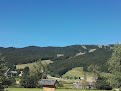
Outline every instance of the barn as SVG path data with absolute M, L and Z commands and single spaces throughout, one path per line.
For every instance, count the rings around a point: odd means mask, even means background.
M 43 91 L 55 91 L 56 90 L 56 86 L 54 85 L 58 84 L 58 81 L 53 79 L 43 79 L 38 83 L 43 86 Z

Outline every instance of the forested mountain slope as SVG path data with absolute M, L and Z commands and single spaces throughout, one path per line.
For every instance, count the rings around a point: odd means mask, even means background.
M 62 61 L 56 61 L 52 64 L 51 64 L 50 68 L 50 72 L 53 73 L 53 76 L 56 72 L 57 74 L 55 75 L 62 75 L 68 71 L 69 70 L 75 67 L 83 67 L 85 72 L 86 71 L 87 71 L 88 66 L 90 66 L 92 64 L 96 64 L 100 66 L 102 72 L 107 72 L 108 70 L 108 68 L 106 64 L 107 60 L 111 57 L 112 50 L 109 49 L 109 50 L 102 48 L 104 49 L 100 48 L 102 49 L 97 49 L 97 50 L 91 53 L 87 53 L 83 55 L 77 56 L 70 59 L 60 60 Z
M 42 47 L 32 46 L 28 46 L 30 47 L 20 48 L 15 48 L 11 47 L 7 48 L 2 48 L 1 46 L 0 51 L 0 53 L 2 53 L 4 57 L 5 57 L 7 62 L 10 62 L 14 64 L 18 64 L 29 63 L 33 62 L 39 59 L 43 59 L 41 60 L 46 59 L 44 60 L 48 59 L 52 59 L 55 60 L 56 57 L 57 59 L 57 54 L 64 54 L 64 57 L 68 57 L 73 56 L 77 53 L 78 53 L 80 49 L 84 49 L 80 46 L 76 46 L 60 47 Z
M 44 47 L 30 46 L 22 48 L 16 48 L 12 47 L 6 48 L 0 47 L 0 52 L 5 58 L 8 64 L 14 65 L 19 64 L 31 63 L 37 61 L 38 59 L 45 60 L 49 60 L 53 61 L 52 65 L 51 63 L 49 69 L 51 73 L 51 74 L 58 75 L 62 75 L 69 70 L 75 67 L 84 67 L 85 72 L 87 68 L 90 64 L 97 64 L 101 66 L 101 70 L 103 71 L 107 71 L 106 62 L 110 57 L 112 52 L 112 47 L 115 45 L 71 45 L 73 46 L 59 47 Z M 57 54 L 63 54 L 63 56 L 58 57 Z

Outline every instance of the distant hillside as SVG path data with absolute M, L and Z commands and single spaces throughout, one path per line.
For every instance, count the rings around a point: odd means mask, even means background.
M 51 74 L 51 75 L 56 76 L 54 75 L 58 75 L 60 76 L 64 74 L 71 69 L 75 67 L 83 67 L 85 72 L 90 64 L 96 64 L 100 66 L 102 71 L 107 71 L 106 61 L 110 58 L 112 51 L 112 47 L 115 45 L 71 45 L 73 46 L 59 47 L 44 47 L 30 46 L 22 48 L 16 48 L 12 47 L 6 48 L 0 47 L 0 53 L 5 57 L 6 61 L 7 62 L 9 67 L 12 67 L 13 65 L 22 64 L 32 63 L 38 60 L 50 60 L 54 62 L 49 65 L 49 70 Z
M 97 47 L 93 48 L 95 47 L 93 45 L 92 49 L 95 49 L 95 51 L 91 52 L 90 51 L 91 48 L 89 46 L 86 46 L 87 50 L 84 51 L 85 54 L 76 56 L 66 59 L 60 61 L 56 61 L 52 64 L 50 66 L 50 74 L 51 72 L 53 76 L 60 75 L 60 76 L 64 74 L 69 70 L 70 70 L 75 67 L 83 67 L 84 71 L 87 71 L 88 66 L 90 66 L 92 64 L 96 64 L 100 66 L 102 72 L 108 72 L 108 68 L 106 64 L 107 60 L 111 57 L 112 51 L 112 47 L 108 46 L 102 46 L 102 48 Z
M 74 56 L 75 54 L 79 52 L 79 50 L 84 51 L 84 50 L 81 45 L 72 45 L 74 46 L 60 47 L 42 47 L 32 46 L 21 48 L 16 48 L 12 47 L 6 48 L 0 47 L 0 53 L 2 53 L 4 57 L 5 57 L 7 62 L 9 62 L 13 64 L 18 64 L 29 63 L 34 62 L 39 59 L 44 60 L 49 60 L 49 59 L 53 60 L 57 60 L 61 58 L 62 59 L 66 59 L 66 58 Z M 58 54 L 64 54 L 64 56 L 58 58 L 57 55 Z

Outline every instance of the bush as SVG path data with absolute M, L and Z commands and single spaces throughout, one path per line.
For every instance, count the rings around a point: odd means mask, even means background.
M 24 76 L 21 80 L 20 83 L 22 87 L 27 88 L 33 88 L 37 87 L 38 82 L 36 78 L 37 77 L 26 75 L 28 76 Z
M 60 82 L 55 86 L 58 88 L 63 88 L 64 86 L 62 82 Z
M 97 81 L 96 82 L 96 88 L 102 90 L 111 90 L 112 88 L 107 81 L 107 78 L 105 77 L 98 77 Z

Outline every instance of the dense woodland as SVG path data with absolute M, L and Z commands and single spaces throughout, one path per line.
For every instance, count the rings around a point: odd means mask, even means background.
M 50 60 L 54 62 L 50 64 L 48 70 L 49 68 L 49 73 L 54 76 L 60 76 L 62 75 L 69 70 L 75 67 L 84 67 L 84 71 L 87 71 L 87 67 L 91 64 L 96 64 L 100 66 L 101 70 L 101 71 L 105 72 L 109 71 L 107 70 L 107 66 L 106 64 L 107 60 L 111 57 L 112 49 L 112 47 L 115 45 L 110 45 L 106 46 L 102 45 L 101 46 L 100 48 L 98 45 L 71 45 L 73 46 L 59 47 L 42 47 L 32 46 L 21 48 L 16 48 L 12 47 L 6 48 L 0 47 L 0 54 L 1 52 L 3 57 L 4 56 L 7 63 L 9 67 L 13 67 L 13 65 L 22 64 L 30 63 L 34 62 L 38 60 Z M 58 57 L 57 58 L 57 54 L 64 54 L 64 56 Z M 76 55 L 81 52 L 86 54 L 76 56 Z M 88 52 L 92 49 L 97 49 L 93 52 Z

